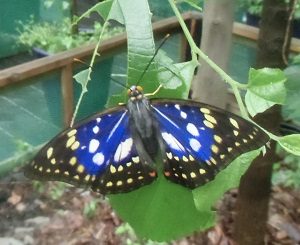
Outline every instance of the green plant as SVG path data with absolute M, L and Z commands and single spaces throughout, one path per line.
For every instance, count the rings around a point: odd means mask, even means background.
M 88 218 L 91 218 L 95 216 L 97 209 L 98 205 L 100 202 L 101 201 L 97 199 L 93 199 L 89 201 L 90 202 L 85 203 L 83 211 L 84 216 Z
M 245 10 L 249 13 L 253 15 L 261 16 L 263 0 L 239 0 L 239 4 L 241 8 Z M 294 16 L 295 19 L 299 19 L 300 17 L 300 1 L 298 0 L 297 1 Z M 284 1 L 287 3 L 287 1 L 285 0 Z
M 95 22 L 93 32 L 91 33 L 84 32 L 80 32 L 77 34 L 71 34 L 72 24 L 69 18 L 65 18 L 61 23 L 53 23 L 45 22 L 37 23 L 32 16 L 31 18 L 27 23 L 19 22 L 19 28 L 17 29 L 20 34 L 19 36 L 18 43 L 25 46 L 29 49 L 34 47 L 42 49 L 51 54 L 77 47 L 82 45 L 91 43 L 96 41 L 102 29 L 101 23 Z M 123 31 L 123 29 L 119 27 L 113 27 L 115 28 L 110 28 L 105 31 L 104 36 L 106 38 L 110 37 Z
M 214 225 L 215 213 L 211 210 L 216 201 L 229 189 L 238 185 L 240 178 L 245 172 L 254 158 L 259 154 L 261 150 L 256 150 L 245 154 L 236 159 L 224 170 L 219 173 L 214 180 L 192 191 L 171 184 L 161 176 L 153 183 L 130 193 L 109 196 L 110 203 L 123 220 L 129 223 L 138 236 L 158 241 L 168 241 L 190 233 L 196 230 L 203 230 Z M 286 98 L 285 77 L 281 70 L 265 68 L 257 70 L 250 69 L 248 84 L 242 84 L 234 80 L 210 59 L 206 56 L 194 41 L 186 25 L 179 12 L 174 0 L 168 1 L 180 24 L 191 49 L 192 61 L 174 64 L 168 57 L 157 57 L 156 64 L 150 67 L 140 83 L 146 91 L 154 91 L 161 84 L 163 88 L 157 93 L 155 97 L 178 98 L 186 99 L 188 95 L 190 84 L 196 68 L 199 64 L 199 57 L 211 66 L 231 87 L 238 103 L 242 116 L 250 121 L 249 110 L 251 111 L 251 116 L 264 111 L 275 104 L 284 104 Z M 144 0 L 110 0 L 97 4 L 85 16 L 94 10 L 105 19 L 104 28 L 108 23 L 112 19 L 125 24 L 128 40 L 128 59 L 127 86 L 134 85 L 139 79 L 146 66 L 152 58 L 155 50 L 148 1 Z M 91 59 L 90 68 L 79 73 L 75 76 L 75 80 L 81 84 L 82 90 L 73 118 L 75 118 L 82 99 L 87 90 L 87 85 L 90 77 L 102 36 L 100 35 L 98 43 Z M 286 150 L 296 155 L 300 155 L 300 135 L 294 135 L 283 137 L 279 137 L 263 129 L 271 138 L 276 141 Z M 127 100 L 125 91 L 109 99 L 108 105 L 114 105 Z M 246 103 L 242 99 L 240 90 L 247 90 Z

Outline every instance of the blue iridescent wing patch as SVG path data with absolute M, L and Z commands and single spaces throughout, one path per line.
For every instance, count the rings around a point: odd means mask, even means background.
M 77 186 L 90 187 L 95 191 L 104 194 L 110 194 L 128 192 L 150 183 L 156 179 L 157 175 L 154 169 L 148 164 L 144 164 L 139 157 L 129 129 L 129 120 L 128 111 L 125 106 L 110 109 L 80 122 L 73 127 L 62 132 L 41 149 L 30 165 L 25 168 L 25 175 L 33 179 L 62 181 L 73 184 Z
M 202 185 L 213 179 L 219 171 L 223 169 L 233 160 L 238 156 L 244 153 L 258 148 L 264 145 L 268 140 L 268 136 L 261 130 L 251 123 L 235 115 L 211 106 L 197 102 L 181 100 L 152 100 L 151 104 L 158 122 L 165 145 L 166 152 L 164 157 L 165 165 L 164 173 L 165 177 L 171 181 L 192 189 Z

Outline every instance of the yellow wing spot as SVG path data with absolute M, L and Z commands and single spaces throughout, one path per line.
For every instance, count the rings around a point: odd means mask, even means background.
M 116 169 L 112 164 L 110 167 L 110 171 L 112 174 L 116 173 Z
M 106 187 L 112 187 L 113 185 L 114 184 L 110 181 L 106 183 Z
M 219 148 L 215 145 L 214 144 L 211 146 L 211 150 L 212 148 L 213 153 L 217 154 L 219 152 Z
M 220 136 L 216 135 L 214 135 L 214 138 L 217 143 L 221 144 L 222 142 L 222 138 Z
M 43 167 L 41 165 L 41 168 L 40 166 L 38 170 L 41 172 L 43 171 Z
M 206 170 L 202 169 L 199 169 L 199 172 L 201 175 L 206 173 Z
M 230 152 L 234 149 L 231 147 L 229 147 L 227 148 L 228 152 Z
M 257 132 L 255 131 L 251 132 L 254 134 L 252 135 L 257 135 Z
M 249 133 L 249 138 L 252 139 L 254 139 L 254 136 L 250 134 Z
M 190 161 L 194 161 L 195 160 L 193 156 L 191 155 L 189 155 L 189 157 Z
M 138 179 L 141 180 L 145 178 L 143 176 L 139 176 Z
M 239 129 L 239 126 L 236 120 L 232 118 L 229 118 L 230 122 L 235 128 Z
M 76 139 L 75 136 L 71 136 L 67 141 L 66 143 L 66 147 L 68 148 L 74 143 Z
M 224 156 L 226 155 L 222 154 L 220 155 L 220 159 L 224 160 L 223 159 L 226 157 Z
M 58 170 L 57 168 L 54 172 L 54 173 L 59 174 L 60 172 L 59 168 Z
M 117 181 L 116 185 L 119 186 L 123 185 L 123 183 L 120 179 L 119 181 Z
M 128 178 L 127 181 L 128 185 L 129 184 L 133 183 L 133 179 L 132 178 Z
M 178 156 L 174 156 L 174 159 L 177 161 L 179 161 L 179 157 Z
M 77 168 L 77 172 L 79 173 L 83 173 L 85 169 L 83 165 L 79 165 Z
M 205 114 L 210 114 L 210 110 L 206 108 L 200 108 L 200 111 Z
M 243 142 L 246 143 L 249 141 L 247 139 L 243 139 Z
M 50 159 L 51 155 L 52 157 L 53 151 L 53 147 L 49 147 L 51 148 L 48 148 L 47 153 L 47 158 Z
M 75 141 L 71 147 L 72 151 L 73 150 L 79 149 L 78 148 L 80 145 L 81 144 L 77 141 Z
M 54 164 L 52 165 L 56 164 L 56 159 L 54 158 L 52 158 L 50 162 L 52 163 L 50 164 Z
M 214 128 L 214 125 L 210 122 L 206 120 L 204 120 L 203 123 L 204 123 L 206 127 L 210 128 Z
M 71 137 L 75 135 L 77 132 L 77 130 L 75 129 L 73 129 L 67 133 L 67 136 Z
M 238 136 L 239 132 L 237 130 L 233 130 L 234 135 L 237 136 Z
M 89 174 L 85 176 L 84 180 L 87 182 L 89 181 L 91 176 Z
M 139 163 L 140 161 L 139 157 L 137 156 L 138 157 L 133 157 L 132 160 L 134 163 Z
M 124 169 L 122 165 L 120 165 L 117 170 L 119 171 L 117 172 L 122 172 Z
M 182 178 L 187 179 L 187 175 L 183 173 L 182 176 Z
M 34 169 L 37 169 L 39 167 L 36 165 L 35 164 Z
M 48 173 L 52 172 L 51 171 L 51 169 L 49 168 L 45 171 Z
M 73 178 L 76 180 L 79 180 L 80 179 L 79 175 L 75 175 Z
M 196 178 L 196 174 L 193 172 L 190 173 L 191 178 Z
M 76 163 L 77 161 L 77 158 L 76 157 L 72 157 L 69 162 L 73 167 Z
M 235 144 L 237 147 L 241 145 L 240 144 L 239 142 L 235 142 Z
M 92 175 L 91 181 L 95 181 L 96 177 L 96 175 Z
M 64 175 L 69 176 L 70 175 L 68 171 L 66 171 L 65 170 Z
M 171 160 L 173 157 L 172 153 L 170 152 L 165 154 L 167 155 L 167 159 L 168 158 Z
M 216 119 L 212 116 L 207 114 L 204 114 L 204 117 L 210 122 L 214 124 L 218 124 L 217 123 Z
M 188 162 L 189 161 L 187 157 L 185 156 L 182 157 L 182 158 L 184 162 Z
M 132 162 L 127 162 L 126 165 L 128 167 L 130 167 L 132 164 Z
M 210 160 L 215 166 L 217 163 L 217 161 L 213 158 L 211 156 Z

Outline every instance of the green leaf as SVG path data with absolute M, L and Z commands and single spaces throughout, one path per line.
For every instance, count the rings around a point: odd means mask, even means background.
M 107 1 L 99 2 L 99 3 L 95 5 L 84 13 L 78 18 L 77 19 L 75 23 L 76 25 L 82 18 L 86 18 L 89 17 L 92 12 L 96 12 L 105 20 L 106 20 L 110 12 L 112 5 L 114 1 L 115 0 L 105 0 Z
M 135 85 L 140 80 L 139 84 L 143 87 L 145 91 L 152 92 L 156 90 L 159 85 L 157 75 L 157 68 L 155 64 L 151 65 L 142 77 L 142 75 L 153 56 L 155 52 L 155 47 L 152 29 L 150 9 L 146 0 L 139 1 L 137 0 L 127 0 L 125 1 L 115 1 L 114 3 L 115 9 L 120 8 L 120 10 L 115 10 L 110 18 L 118 19 L 119 22 L 122 18 L 125 25 L 128 39 L 127 43 L 128 47 L 128 53 L 127 86 Z M 126 93 L 124 92 L 120 95 L 115 95 L 110 97 L 107 103 L 108 107 L 120 103 L 126 103 L 127 99 Z
M 193 196 L 191 190 L 172 183 L 168 181 L 162 176 L 152 184 L 127 194 L 109 195 L 110 202 L 112 206 L 116 211 L 120 217 L 131 225 L 138 236 L 156 241 L 169 241 L 191 233 L 201 228 L 205 229 L 213 225 L 214 218 L 214 214 L 208 215 L 201 212 L 196 209 Z
M 256 70 L 251 67 L 249 74 L 248 89 L 253 93 L 259 97 L 264 98 L 264 99 L 278 104 L 282 104 L 285 102 L 286 94 L 286 90 L 284 84 L 286 80 L 284 73 L 280 69 L 276 69 L 266 68 Z
M 300 100 L 299 102 L 300 94 L 300 85 L 299 81 L 300 73 L 300 65 L 294 65 L 287 68 L 286 68 L 284 72 L 287 78 L 286 86 L 287 90 L 287 95 L 286 102 L 282 107 L 283 116 L 288 120 L 292 120 L 300 122 Z
M 245 173 L 248 168 L 253 160 L 258 156 L 261 150 L 259 149 L 244 154 L 240 156 L 236 159 L 226 168 L 218 173 L 214 180 L 208 183 L 202 187 L 193 190 L 194 200 L 195 198 L 195 204 L 198 210 L 204 212 L 208 214 L 212 213 L 211 209 L 218 199 L 219 200 L 226 191 L 230 189 L 238 186 L 240 181 L 241 176 Z
M 154 97 L 172 98 L 187 99 L 190 89 L 191 83 L 194 73 L 195 69 L 198 64 L 192 61 L 187 62 L 168 65 L 168 69 L 164 68 L 164 67 L 159 70 L 158 77 L 160 82 L 163 86 L 163 89 Z
M 91 79 L 90 75 L 91 71 L 91 68 L 90 68 L 83 70 L 79 72 L 75 75 L 73 77 L 82 87 L 82 91 L 85 92 L 87 92 L 87 84 Z
M 294 134 L 286 136 L 278 138 L 278 143 L 288 152 L 298 156 L 300 156 L 300 134 Z
M 263 112 L 274 105 L 276 104 L 265 99 L 261 97 L 260 97 L 248 90 L 247 91 L 245 97 L 245 101 L 247 109 L 251 116 L 253 117 L 257 114 Z
M 139 236 L 156 241 L 169 241 L 190 234 L 195 231 L 200 230 L 204 230 L 210 227 L 214 224 L 215 214 L 211 209 L 217 200 L 221 198 L 224 192 L 233 187 L 237 186 L 241 176 L 249 166 L 252 160 L 261 152 L 257 150 L 245 154 L 241 156 L 233 162 L 224 170 L 219 173 L 213 181 L 192 191 L 179 185 L 169 182 L 162 175 L 152 184 L 127 194 L 112 195 L 109 197 L 111 205 L 115 209 L 122 219 L 128 222 Z

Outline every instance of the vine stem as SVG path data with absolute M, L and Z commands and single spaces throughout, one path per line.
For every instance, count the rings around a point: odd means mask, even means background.
M 168 0 L 169 3 L 180 24 L 182 29 L 191 49 L 192 61 L 197 61 L 197 55 L 203 60 L 218 74 L 219 74 L 222 79 L 230 85 L 232 89 L 240 110 L 242 117 L 246 119 L 254 124 L 260 128 L 266 133 L 267 133 L 272 140 L 278 141 L 279 137 L 269 132 L 263 128 L 251 119 L 245 106 L 239 91 L 239 89 L 243 90 L 247 90 L 247 84 L 242 84 L 238 82 L 233 79 L 221 68 L 204 53 L 196 44 L 193 39 L 175 3 L 175 0 Z
M 83 85 L 82 86 L 82 90 L 78 100 L 70 123 L 70 127 L 72 127 L 74 123 L 75 119 L 77 115 L 84 95 L 87 91 L 87 85 L 90 79 L 91 74 L 92 72 L 92 68 L 95 62 L 96 56 L 100 56 L 100 54 L 98 52 L 99 47 L 103 37 L 104 31 L 106 30 L 108 23 L 108 19 L 106 19 L 104 23 L 100 34 L 94 50 L 93 53 L 88 70 L 88 71 L 85 84 Z
M 213 61 L 196 45 L 178 9 L 175 3 L 175 0 L 168 0 L 170 5 L 176 16 L 180 24 L 186 38 L 191 48 L 192 58 L 192 60 L 197 60 L 197 54 L 203 60 L 216 72 L 221 76 L 223 80 L 229 84 L 231 86 L 239 107 L 242 115 L 244 118 L 249 119 L 249 117 L 245 106 L 242 100 L 241 96 L 239 92 L 239 87 L 240 89 L 244 89 L 248 86 L 238 82 L 233 79 L 225 72 Z

